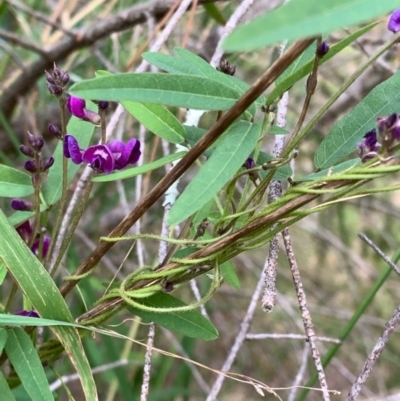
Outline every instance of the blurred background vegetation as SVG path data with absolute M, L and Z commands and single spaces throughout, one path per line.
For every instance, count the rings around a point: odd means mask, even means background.
M 157 26 L 174 1 L 96 0 L 28 0 L 23 3 L 9 0 L 0 3 L 0 159 L 3 164 L 21 167 L 24 160 L 17 147 L 27 141 L 26 130 L 47 137 L 44 153 L 50 155 L 57 142 L 47 132 L 47 123 L 59 124 L 58 102 L 47 91 L 44 72 L 55 60 L 60 68 L 68 70 L 73 81 L 93 77 L 96 70 L 108 70 L 112 72 L 132 71 L 140 62 L 140 55 L 158 33 Z M 400 200 L 398 193 L 383 194 L 350 200 L 307 218 L 291 227 L 290 231 L 317 335 L 337 339 L 344 327 L 387 265 L 357 237 L 363 231 L 391 257 L 399 247 L 398 223 Z M 240 290 L 225 283 L 206 306 L 210 319 L 220 332 L 219 338 L 211 342 L 203 342 L 181 336 L 156 327 L 155 347 L 195 360 L 214 369 L 220 369 L 230 349 L 249 304 L 268 252 L 266 247 L 240 255 L 232 261 L 241 282 Z M 341 391 L 342 395 L 332 397 L 339 400 L 346 394 L 393 311 L 399 303 L 399 277 L 391 274 L 326 370 L 329 388 Z M 120 339 L 97 335 L 84 339 L 85 346 L 91 366 L 95 367 L 127 358 L 129 364 L 95 374 L 100 400 L 139 400 L 145 349 Z M 296 378 L 307 343 L 303 339 L 268 338 L 260 340 L 246 340 L 231 370 L 260 380 L 274 388 L 290 387 Z M 100 235 L 107 235 L 126 213 L 120 198 L 124 189 L 130 209 L 135 205 L 135 178 L 119 184 L 96 184 L 91 199 L 66 258 L 63 275 L 73 271 L 95 246 Z M 300 144 L 300 152 L 293 166 L 296 178 L 313 171 L 313 156 L 320 142 L 337 120 L 359 102 L 370 90 L 395 72 L 400 49 L 394 48 L 360 77 L 315 126 L 313 132 Z M 214 373 L 174 358 L 154 353 L 149 400 L 203 400 L 216 377 Z M 175 46 L 182 46 L 209 60 L 220 37 L 223 21 L 229 19 L 240 1 L 216 1 L 215 8 L 199 3 L 192 21 L 189 9 L 161 50 L 169 55 Z M 349 75 L 379 46 L 390 36 L 384 21 L 320 68 L 317 89 L 308 114 L 310 119 Z M 305 334 L 287 260 L 282 252 L 277 279 L 278 303 L 272 314 L 265 314 L 258 306 L 249 333 L 288 334 Z M 128 251 L 130 244 L 122 243 L 113 247 L 94 274 L 80 284 L 78 289 L 66 299 L 73 315 L 78 316 L 100 296 Z M 400 344 L 397 332 L 389 343 L 362 392 L 362 400 L 379 400 L 400 391 Z M 72 34 L 100 26 L 99 22 L 119 14 L 123 26 L 124 13 L 133 8 L 144 14 L 137 22 L 103 36 L 94 34 L 92 43 L 78 43 L 65 52 L 57 52 Z M 275 47 L 254 52 L 226 56 L 236 66 L 236 75 L 250 84 L 273 62 Z M 226 379 L 218 400 L 272 399 L 273 395 L 260 396 L 252 386 Z M 128 313 L 120 314 L 109 321 L 115 330 L 140 340 L 146 339 L 148 327 Z M 305 79 L 290 90 L 288 132 L 295 126 L 305 94 Z M 159 234 L 163 211 L 160 200 L 142 220 L 142 232 Z M 162 156 L 161 140 L 147 132 L 143 155 L 145 164 Z M 119 131 L 126 138 L 137 137 L 140 129 L 138 122 L 128 115 L 121 123 Z M 259 0 L 247 13 L 245 21 L 278 5 L 279 1 Z M 165 172 L 158 170 L 142 177 L 142 194 L 146 194 Z M 158 250 L 156 241 L 144 241 L 145 264 L 156 262 Z M 120 271 L 124 276 L 138 267 L 137 255 L 133 250 Z M 66 356 L 54 363 L 54 369 L 61 375 L 74 373 Z M 79 381 L 72 381 L 67 385 L 77 400 L 82 399 Z M 333 44 L 350 34 L 344 30 L 327 37 L 328 44 Z M 185 300 L 194 299 L 188 286 L 175 294 Z M 211 113 L 203 118 L 201 125 L 207 128 L 216 118 Z M 4 304 L 12 282 L 2 286 L 1 300 Z M 320 352 L 323 356 L 333 344 L 319 341 Z M 200 276 L 198 283 L 200 290 L 206 290 L 209 278 Z M 0 207 L 10 216 L 9 199 L 1 199 Z M 315 371 L 309 354 L 305 380 Z M 307 400 L 321 399 L 320 392 L 309 392 Z M 185 110 L 172 109 L 183 122 Z M 282 399 L 287 399 L 290 390 L 278 391 Z M 29 400 L 19 388 L 17 400 Z M 42 73 L 31 73 L 42 60 Z M 61 387 L 59 400 L 67 400 L 66 392 Z M 190 179 L 190 172 L 180 183 L 181 189 Z M 55 373 L 49 369 L 50 382 L 57 379 Z M 21 309 L 21 299 L 16 299 L 15 310 Z M 385 184 L 372 182 L 371 187 Z M 389 177 L 391 184 L 397 177 Z

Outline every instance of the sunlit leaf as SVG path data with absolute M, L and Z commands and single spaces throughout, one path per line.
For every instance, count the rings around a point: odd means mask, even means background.
M 304 37 L 327 34 L 334 30 L 363 22 L 380 16 L 396 8 L 399 4 L 397 0 L 350 0 L 333 1 L 329 0 L 292 0 L 273 10 L 236 29 L 226 40 L 223 46 L 226 51 L 247 51 L 285 40 L 292 40 Z

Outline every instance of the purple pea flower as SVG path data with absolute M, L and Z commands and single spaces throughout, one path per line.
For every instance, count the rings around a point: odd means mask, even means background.
M 67 107 L 71 114 L 78 118 L 92 123 L 99 126 L 101 120 L 100 116 L 96 113 L 86 108 L 86 101 L 80 98 L 72 96 L 68 96 L 67 101 Z
M 397 33 L 399 30 L 400 32 L 400 9 L 397 9 L 393 11 L 393 12 L 390 16 L 387 27 L 390 32 Z
M 364 137 L 363 141 L 359 142 L 357 145 L 359 153 L 359 155 L 363 163 L 375 157 L 381 146 L 377 141 L 377 134 L 375 129 L 373 129 L 365 134 Z
M 28 220 L 17 227 L 16 226 L 16 230 L 22 239 L 25 243 L 29 243 L 33 230 L 29 220 Z M 50 245 L 51 239 L 49 236 L 45 235 L 43 239 L 42 254 L 41 256 L 43 260 L 46 258 Z M 40 242 L 40 234 L 38 234 L 35 239 L 35 240 L 30 249 L 34 253 L 37 258 L 39 254 Z
M 85 150 L 81 150 L 77 141 L 72 135 L 66 135 L 64 142 L 64 156 L 71 159 L 75 164 L 79 164 L 83 162 L 88 164 L 93 168 L 102 172 L 108 174 L 115 170 L 120 170 L 124 168 L 129 164 L 135 164 L 139 159 L 141 154 L 140 149 L 140 141 L 134 138 L 130 140 L 125 144 L 122 142 L 117 140 L 111 141 L 107 144 L 102 144 L 90 146 Z
M 40 318 L 38 317 L 40 317 L 38 313 L 36 311 L 32 310 L 28 311 L 29 310 L 22 310 L 15 313 L 15 315 L 30 317 Z

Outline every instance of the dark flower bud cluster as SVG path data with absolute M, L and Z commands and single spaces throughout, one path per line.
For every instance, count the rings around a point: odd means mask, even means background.
M 54 64 L 53 70 L 49 71 L 45 71 L 46 80 L 48 89 L 50 93 L 56 96 L 61 96 L 63 93 L 65 88 L 69 82 L 70 77 L 67 71 L 62 71 Z
M 24 145 L 20 145 L 20 151 L 26 156 L 32 158 L 32 159 L 26 161 L 24 165 L 25 170 L 33 174 L 37 173 L 37 172 L 41 173 L 47 171 L 54 163 L 54 158 L 50 157 L 47 159 L 42 159 L 41 152 L 44 145 L 44 140 L 42 136 L 37 137 L 29 132 L 28 133 L 28 142 L 30 146 Z
M 222 58 L 220 59 L 219 65 L 217 68 L 217 69 L 225 74 L 233 76 L 234 75 L 236 70 L 236 66 L 231 66 L 229 62 L 226 59 Z
M 392 146 L 397 142 L 400 143 L 400 115 L 396 113 L 390 114 L 392 115 L 377 118 L 377 128 L 370 131 L 365 134 L 362 141 L 357 144 L 358 152 L 363 163 L 377 156 L 378 152 L 380 151 L 385 154 L 389 154 Z
M 329 45 L 324 41 L 322 41 L 320 45 L 317 48 L 316 53 L 317 57 L 321 58 L 325 56 L 329 51 Z

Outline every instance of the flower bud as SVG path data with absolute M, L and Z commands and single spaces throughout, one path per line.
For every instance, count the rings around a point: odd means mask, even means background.
M 13 199 L 11 202 L 11 208 L 17 211 L 30 211 L 34 210 L 34 206 L 32 202 L 24 201 L 20 199 Z
M 322 41 L 320 45 L 318 47 L 316 51 L 316 55 L 320 58 L 324 57 L 328 52 L 330 47 L 329 46 L 325 41 Z
M 44 163 L 42 163 L 41 169 L 43 172 L 48 170 L 54 163 L 54 159 L 53 157 L 49 157 Z
M 99 101 L 98 104 L 99 109 L 106 110 L 108 108 L 109 104 L 109 102 L 107 101 Z
M 234 75 L 236 70 L 236 66 L 231 66 L 230 64 L 226 59 L 222 58 L 221 59 L 219 65 L 217 68 L 217 69 L 225 74 L 233 76 Z
M 49 124 L 48 127 L 48 131 L 55 136 L 60 139 L 62 138 L 62 134 L 60 129 L 55 125 L 53 124 Z
M 58 96 L 62 95 L 63 91 L 62 87 L 61 86 L 48 83 L 47 84 L 48 89 L 50 93 L 51 94 L 57 96 Z
M 36 173 L 37 171 L 37 167 L 35 161 L 31 160 L 29 160 L 25 162 L 24 167 L 28 172 L 32 173 Z
M 34 151 L 29 147 L 25 145 L 21 145 L 19 149 L 20 149 L 21 152 L 25 155 L 29 157 L 34 157 Z

